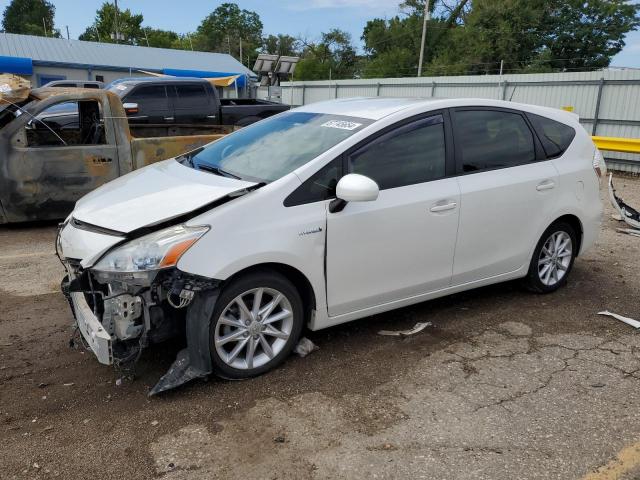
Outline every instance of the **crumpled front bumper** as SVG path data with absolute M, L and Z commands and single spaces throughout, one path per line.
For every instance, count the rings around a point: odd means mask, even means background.
M 69 295 L 77 325 L 85 341 L 91 349 L 100 363 L 107 365 L 113 364 L 113 350 L 111 337 L 105 330 L 97 317 L 92 311 L 85 298 L 84 293 L 78 292 L 71 292 Z

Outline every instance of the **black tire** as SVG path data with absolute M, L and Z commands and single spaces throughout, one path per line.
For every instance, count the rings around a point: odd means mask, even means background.
M 535 249 L 532 257 L 527 275 L 523 280 L 524 286 L 531 291 L 544 294 L 553 292 L 565 285 L 571 271 L 577 252 L 578 245 L 577 238 L 577 233 L 572 225 L 563 221 L 558 221 L 549 226 L 542 235 Z M 540 276 L 539 263 L 542 250 L 548 240 L 555 234 L 561 232 L 563 232 L 571 238 L 571 254 L 569 262 L 563 275 L 556 283 L 550 285 L 544 284 Z
M 288 357 L 298 341 L 304 325 L 304 308 L 302 300 L 298 291 L 292 283 L 284 276 L 277 272 L 269 270 L 260 270 L 243 275 L 233 280 L 224 287 L 216 303 L 210 322 L 210 350 L 213 369 L 215 374 L 223 378 L 234 380 L 249 378 L 260 375 L 277 367 Z M 266 364 L 253 368 L 236 369 L 225 362 L 220 356 L 216 349 L 214 336 L 216 328 L 222 314 L 229 304 L 238 296 L 253 289 L 264 288 L 276 290 L 284 295 L 290 304 L 293 315 L 293 323 L 289 337 L 279 353 L 269 360 Z

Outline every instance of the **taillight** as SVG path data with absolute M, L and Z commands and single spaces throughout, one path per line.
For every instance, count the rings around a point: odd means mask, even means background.
M 606 172 L 606 165 L 603 157 L 601 153 L 598 148 L 595 148 L 593 159 L 593 168 L 598 177 L 601 178 Z

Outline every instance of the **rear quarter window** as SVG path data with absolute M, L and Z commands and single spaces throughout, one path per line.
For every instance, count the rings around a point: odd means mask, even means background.
M 560 156 L 566 151 L 571 144 L 576 134 L 575 130 L 571 127 L 563 123 L 538 115 L 527 113 L 527 116 L 532 124 L 544 148 L 546 154 L 548 158 L 552 158 Z

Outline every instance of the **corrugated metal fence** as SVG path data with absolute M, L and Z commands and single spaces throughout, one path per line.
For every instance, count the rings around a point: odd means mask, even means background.
M 557 108 L 569 108 L 579 115 L 583 126 L 591 135 L 632 138 L 640 138 L 640 70 L 604 70 L 606 71 L 537 74 L 438 77 L 369 79 L 303 82 L 287 82 L 282 84 L 282 102 L 295 106 L 338 98 L 383 96 L 394 97 L 460 98 L 465 97 L 502 99 Z M 612 169 L 640 173 L 640 155 L 606 152 L 607 163 Z M 269 95 L 266 88 L 260 88 L 257 95 L 262 99 Z

